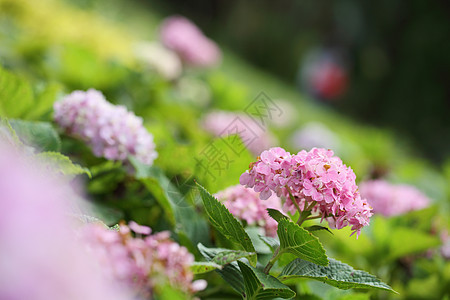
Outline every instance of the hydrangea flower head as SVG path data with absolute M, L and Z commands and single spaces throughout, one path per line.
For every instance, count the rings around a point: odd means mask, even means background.
M 369 202 L 373 209 L 374 213 L 378 213 L 386 217 L 404 214 L 408 212 L 425 208 L 429 205 L 430 201 L 423 193 L 413 186 L 404 184 L 395 185 L 383 180 L 374 180 L 362 182 L 360 185 L 360 192 Z
M 215 197 L 224 204 L 233 215 L 239 219 L 244 220 L 249 225 L 255 225 L 263 227 L 266 235 L 272 237 L 276 236 L 277 226 L 277 222 L 270 217 L 266 209 L 271 208 L 281 210 L 281 201 L 279 197 L 273 195 L 265 201 L 260 201 L 259 194 L 251 189 L 239 185 L 235 185 L 228 188 L 215 194 Z
M 83 236 L 92 252 L 98 257 L 100 262 L 112 279 L 115 279 L 134 290 L 141 297 L 147 298 L 151 297 L 155 286 L 163 287 L 167 283 L 189 295 L 206 287 L 206 282 L 202 280 L 193 281 L 193 275 L 189 267 L 194 261 L 194 257 L 186 248 L 181 246 L 170 239 L 170 233 L 166 231 L 150 235 L 151 229 L 131 221 L 129 225 L 121 224 L 118 231 L 111 230 L 99 224 L 90 224 L 84 228 Z M 131 234 L 135 231 L 136 237 Z
M 329 221 L 330 226 L 340 229 L 346 226 L 351 226 L 352 230 L 359 235 L 361 228 L 369 224 L 369 219 L 372 214 L 371 209 L 366 200 L 362 200 L 355 182 L 356 177 L 352 169 L 343 164 L 340 158 L 334 156 L 333 151 L 320 148 L 314 148 L 307 152 L 305 150 L 293 155 L 281 148 L 277 147 L 262 152 L 255 162 L 250 164 L 250 169 L 241 175 L 240 180 L 241 184 L 251 188 L 260 193 L 260 198 L 264 200 L 269 198 L 274 193 L 286 199 L 284 206 L 284 211 L 289 211 L 293 214 L 298 210 L 297 206 L 301 211 L 310 210 Z M 295 200 L 294 204 L 291 198 Z
M 186 62 L 194 66 L 205 67 L 209 67 L 218 64 L 221 59 L 221 51 L 215 43 L 204 35 L 198 27 L 189 20 L 181 16 L 173 16 L 164 20 L 161 26 L 160 34 L 162 43 L 168 48 L 174 51 Z
M 147 165 L 151 165 L 157 156 L 153 140 L 153 136 L 147 131 L 143 125 L 143 120 L 127 110 L 124 106 L 116 106 L 108 102 L 102 94 L 102 93 L 93 89 L 86 91 L 75 91 L 61 100 L 54 103 L 54 118 L 58 125 L 70 135 L 77 137 L 86 142 L 92 149 L 94 154 L 99 157 L 104 157 L 111 160 L 127 161 L 128 155 L 132 155 L 141 162 Z

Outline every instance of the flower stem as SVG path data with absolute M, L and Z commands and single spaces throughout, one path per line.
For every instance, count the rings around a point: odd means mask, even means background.
M 269 261 L 265 267 L 263 271 L 265 274 L 269 274 L 269 272 L 278 258 L 279 258 L 282 253 L 281 251 L 280 253 L 280 247 L 278 247 L 274 252 L 272 257 Z
M 311 216 L 306 218 L 305 220 L 309 220 L 321 218 L 323 216 L 321 215 L 317 215 L 315 216 Z

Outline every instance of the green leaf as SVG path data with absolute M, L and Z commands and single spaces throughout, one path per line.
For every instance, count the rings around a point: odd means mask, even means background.
M 167 190 L 164 189 L 160 181 L 156 178 L 147 177 L 149 178 L 144 178 L 138 179 L 143 183 L 147 190 L 151 192 L 160 205 L 164 211 L 168 221 L 169 221 L 172 226 L 176 226 L 176 222 L 173 202 L 171 200 L 170 195 Z
M 132 164 L 135 169 L 135 177 L 144 184 L 148 191 L 150 191 L 158 202 L 164 211 L 167 219 L 172 226 L 176 226 L 175 209 L 175 204 L 177 203 L 177 199 L 172 198 L 177 193 L 170 193 L 175 189 L 173 186 L 161 170 L 155 167 L 148 166 L 141 163 L 135 158 L 131 155 L 128 159 Z
M 35 99 L 31 108 L 26 113 L 23 118 L 29 120 L 38 120 L 45 116 L 49 118 L 51 113 L 53 110 L 53 103 L 57 100 L 58 94 L 62 92 L 62 85 L 58 83 L 49 83 L 45 85 L 38 86 L 36 93 Z
M 341 289 L 360 288 L 369 288 L 378 289 L 395 292 L 391 287 L 384 283 L 374 276 L 364 271 L 354 269 L 350 266 L 346 264 L 331 258 L 329 258 L 329 266 L 322 266 L 300 259 L 296 259 L 287 265 L 282 271 L 278 278 L 282 281 L 298 278 L 306 278 L 318 280 Z
M 242 249 L 248 252 L 254 253 L 256 252 L 250 238 L 239 221 L 230 213 L 226 207 L 215 198 L 199 184 L 197 182 L 204 205 L 207 214 L 212 225 L 222 234 L 236 244 Z M 256 254 L 253 254 L 248 257 L 251 264 L 256 266 L 257 259 Z
M 216 269 L 220 276 L 236 291 L 241 294 L 244 292 L 244 280 L 241 272 L 236 262 L 233 262 L 224 266 L 223 266 L 222 270 Z M 217 248 L 208 248 L 199 243 L 197 246 L 199 250 L 202 255 L 206 260 L 210 261 L 219 253 L 224 251 L 228 251 L 227 249 Z
M 195 263 L 191 264 L 190 269 L 194 274 L 200 274 L 207 273 L 214 270 L 219 269 L 219 270 L 222 269 L 222 266 L 213 262 L 193 262 Z
M 325 230 L 329 232 L 329 233 L 333 235 L 333 234 L 327 227 L 318 225 L 311 225 L 313 226 L 305 227 L 303 228 L 306 229 L 306 230 L 311 232 L 314 231 Z
M 283 214 L 279 211 L 275 209 L 269 208 L 268 207 L 267 211 L 270 217 L 272 217 L 275 221 L 279 222 L 282 218 L 287 219 L 289 218 Z
M 237 260 L 241 258 L 248 257 L 255 254 L 256 253 L 245 252 L 247 251 L 235 250 L 225 250 L 215 255 L 212 259 L 213 262 L 220 265 L 225 265 Z
M 280 298 L 287 299 L 291 298 L 295 296 L 295 292 L 293 291 L 287 286 L 283 284 L 276 278 L 270 275 L 268 275 L 257 269 L 240 261 L 237 261 L 243 275 L 245 288 L 245 292 L 243 295 L 243 299 L 269 299 Z
M 68 176 L 74 176 L 82 174 L 87 174 L 90 178 L 92 177 L 90 171 L 86 168 L 85 168 L 73 163 L 67 156 L 65 156 L 58 152 L 43 152 L 36 155 L 37 158 L 41 160 L 44 164 L 44 166 L 54 172 L 61 173 Z
M 199 242 L 204 241 L 209 234 L 207 221 L 185 200 L 186 196 L 182 194 L 172 182 L 167 178 L 162 170 L 154 166 L 148 166 L 141 163 L 133 157 L 129 156 L 129 160 L 135 169 L 135 176 L 147 189 L 155 198 L 164 211 L 167 219 L 175 230 L 177 234 L 187 236 L 192 243 L 189 247 L 194 247 Z M 192 188 L 196 190 L 194 184 Z
M 33 93 L 31 87 L 27 81 L 7 71 L 0 67 L 0 116 L 11 118 L 18 118 L 23 116 L 27 110 L 33 107 Z
M 278 225 L 277 233 L 280 240 L 280 253 L 293 253 L 296 257 L 304 259 L 319 265 L 328 265 L 328 260 L 324 249 L 318 239 L 306 230 L 286 219 L 281 219 Z
M 271 237 L 267 237 L 262 235 L 259 235 L 260 239 L 267 245 L 271 248 L 272 251 L 274 251 L 280 246 L 280 242 L 276 239 Z
M 441 244 L 441 240 L 437 237 L 423 232 L 419 230 L 401 227 L 397 227 L 391 231 L 390 238 L 388 242 L 389 248 L 389 252 L 388 256 L 391 260 L 408 255 L 422 252 L 437 246 Z
M 51 124 L 46 122 L 37 122 L 18 120 L 9 120 L 12 127 L 15 131 L 17 135 L 24 144 L 38 148 L 41 151 L 59 151 L 61 146 L 61 142 L 58 134 Z

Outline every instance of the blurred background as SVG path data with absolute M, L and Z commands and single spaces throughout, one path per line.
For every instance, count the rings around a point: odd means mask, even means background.
M 178 13 L 188 16 L 201 26 L 206 33 L 242 56 L 257 67 L 274 74 L 289 84 L 298 86 L 301 91 L 309 91 L 301 77 L 309 57 L 316 55 L 316 68 L 327 59 L 342 73 L 337 75 L 322 66 L 327 87 L 325 93 L 317 96 L 338 111 L 361 122 L 392 129 L 411 140 L 420 154 L 440 163 L 450 151 L 450 121 L 448 117 L 450 110 L 450 3 L 446 1 L 359 1 L 355 0 L 335 1 L 261 1 L 257 3 L 246 1 L 157 1 L 162 13 Z M 146 1 L 151 5 L 154 1 Z

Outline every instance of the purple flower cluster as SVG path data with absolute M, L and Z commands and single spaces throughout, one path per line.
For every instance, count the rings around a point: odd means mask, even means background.
M 141 162 L 148 165 L 152 164 L 157 155 L 152 135 L 147 131 L 143 125 L 143 120 L 127 110 L 124 106 L 116 106 L 108 102 L 102 94 L 102 93 L 93 89 L 86 91 L 75 91 L 60 101 L 57 101 L 54 105 L 54 118 L 61 128 L 65 130 L 68 134 L 79 138 L 86 142 L 92 149 L 94 154 L 99 157 L 103 156 L 108 159 L 126 161 L 129 155 L 133 156 Z
M 361 228 L 369 224 L 369 219 L 372 214 L 371 209 L 366 200 L 361 198 L 355 183 L 356 176 L 351 168 L 342 163 L 341 159 L 333 155 L 333 151 L 324 149 L 314 148 L 308 152 L 304 150 L 292 155 L 281 148 L 277 147 L 263 152 L 256 162 L 250 163 L 250 170 L 242 174 L 240 178 L 240 183 L 260 193 L 260 198 L 264 200 L 269 198 L 274 191 L 279 197 L 287 198 L 283 208 L 294 214 L 298 206 L 301 211 L 309 210 L 328 220 L 330 226 L 340 229 L 346 226 L 351 226 L 351 229 L 359 235 Z M 295 199 L 295 203 L 292 202 L 290 195 Z
M 383 180 L 373 180 L 360 183 L 360 194 L 367 199 L 369 203 L 373 208 L 373 212 L 389 217 L 390 216 L 400 215 L 412 211 L 421 209 L 426 207 L 429 205 L 430 201 L 423 193 L 416 188 L 412 186 L 404 184 L 395 185 Z
M 213 111 L 208 113 L 204 119 L 202 125 L 205 130 L 213 134 L 213 135 L 222 137 L 228 135 L 238 133 L 242 141 L 247 141 L 246 146 L 254 155 L 258 154 L 265 149 L 272 146 L 274 144 L 275 138 L 270 133 L 262 131 L 251 118 L 244 114 L 225 111 Z M 230 132 L 226 130 L 230 128 Z
M 128 226 L 121 224 L 119 231 L 115 231 L 98 224 L 91 224 L 84 228 L 83 236 L 91 251 L 98 257 L 101 264 L 112 279 L 118 280 L 134 290 L 141 297 L 146 298 L 151 297 L 153 289 L 157 286 L 161 287 L 167 284 L 188 294 L 193 293 L 206 287 L 206 281 L 202 280 L 193 281 L 193 274 L 190 270 L 190 266 L 194 261 L 194 257 L 186 248 L 181 246 L 170 239 L 170 233 L 166 231 L 150 235 L 151 231 L 149 227 L 139 225 L 131 221 Z M 131 231 L 136 233 L 136 237 L 132 236 Z
M 239 219 L 244 220 L 249 225 L 256 225 L 264 228 L 266 236 L 276 237 L 277 222 L 268 215 L 267 208 L 271 208 L 281 210 L 281 201 L 279 197 L 273 195 L 265 201 L 260 201 L 259 194 L 251 189 L 246 188 L 240 185 L 236 185 L 228 188 L 215 194 L 215 197 L 224 204 L 233 215 Z
M 203 67 L 207 67 L 217 65 L 221 59 L 221 52 L 216 44 L 205 36 L 197 26 L 187 19 L 181 16 L 173 16 L 164 20 L 160 30 L 160 35 L 162 43 L 168 48 L 176 52 L 185 62 L 194 66 Z

